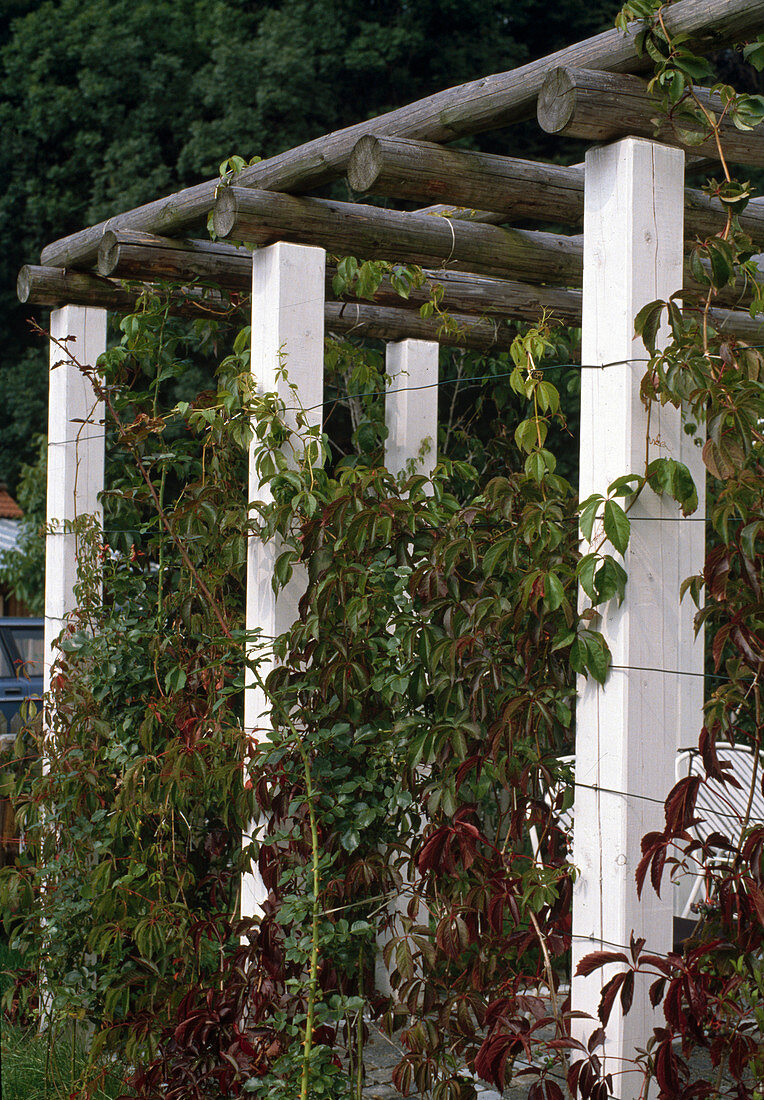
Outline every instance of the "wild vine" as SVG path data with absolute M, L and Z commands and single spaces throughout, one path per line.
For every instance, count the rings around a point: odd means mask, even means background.
M 764 827 L 747 819 L 700 845 L 690 834 L 700 782 L 731 782 L 714 746 L 729 739 L 761 755 L 762 585 L 760 541 L 764 527 L 761 411 L 764 364 L 760 351 L 716 333 L 710 312 L 720 290 L 740 279 L 756 314 L 764 305 L 748 240 L 737 219 L 753 189 L 734 180 L 719 148 L 723 177 L 706 188 L 729 212 L 722 232 L 696 244 L 689 263 L 702 292 L 646 307 L 635 321 L 649 354 L 642 400 L 676 406 L 706 439 L 711 541 L 703 572 L 684 584 L 709 639 L 714 676 L 698 741 L 707 777 L 684 780 L 666 798 L 666 829 L 645 838 L 636 889 L 660 889 L 664 875 L 701 862 L 711 868 L 708 900 L 683 954 L 648 955 L 641 945 L 584 959 L 584 970 L 619 961 L 624 968 L 603 987 L 599 1027 L 587 1048 L 570 1037 L 570 1009 L 563 989 L 570 951 L 572 869 L 562 817 L 572 802 L 571 753 L 576 673 L 605 682 L 611 657 L 594 615 L 578 611 L 579 586 L 593 609 L 628 598 L 628 577 L 618 559 L 629 547 L 629 510 L 639 492 L 666 493 L 688 513 L 697 506 L 697 490 L 682 464 L 661 457 L 579 503 L 564 451 L 570 376 L 557 371 L 559 337 L 546 318 L 519 333 L 508 357 L 454 368 L 459 384 L 483 372 L 502 380 L 490 439 L 454 414 L 448 452 L 432 477 L 394 477 L 383 467 L 382 356 L 345 340 L 327 344 L 328 391 L 342 409 L 322 439 L 287 427 L 283 401 L 253 392 L 247 350 L 251 332 L 209 319 L 189 330 L 171 316 L 172 295 L 151 295 L 121 324 L 121 339 L 98 364 L 80 364 L 107 405 L 110 448 L 103 527 L 84 524 L 78 611 L 66 626 L 47 716 L 46 773 L 22 773 L 16 789 L 26 848 L 17 865 L 0 873 L 8 934 L 45 976 L 54 1016 L 86 1019 L 94 1031 L 85 1097 L 108 1050 L 126 1057 L 125 1097 L 361 1100 L 365 1044 L 372 1021 L 396 1036 L 402 1051 L 394 1084 L 442 1100 L 472 1100 L 477 1076 L 499 1086 L 526 1081 L 531 1100 L 602 1099 L 611 1091 L 597 1052 L 617 996 L 627 1012 L 635 980 L 649 980 L 665 1018 L 639 1061 L 645 1080 L 656 1079 L 662 1100 L 724 1096 L 762 1100 Z M 634 0 L 621 17 L 647 20 L 642 45 L 658 66 L 653 86 L 682 134 L 696 126 L 717 139 L 722 115 L 745 127 L 764 115 L 758 100 L 721 87 L 722 113 L 712 116 L 691 91 L 712 70 L 667 34 L 660 4 Z M 257 638 L 243 629 L 246 539 L 280 539 L 273 586 L 281 590 L 299 567 L 308 573 L 296 623 L 278 640 Z M 334 292 L 371 297 L 385 277 L 404 295 L 422 280 L 417 269 L 340 260 Z M 273 726 L 257 744 L 243 735 L 244 650 L 252 677 L 269 699 Z M 268 895 L 258 920 L 238 921 L 239 875 L 254 866 Z M 271 501 L 248 507 L 243 487 L 254 424 L 256 467 Z M 697 1046 L 710 1052 L 714 1079 L 694 1077 L 687 1058 Z M 577 531 L 589 539 L 600 516 L 606 539 L 582 556 Z M 269 646 L 279 662 L 263 683 L 257 656 Z M 672 338 L 660 347 L 656 335 L 666 316 Z M 244 162 L 231 157 L 220 171 L 231 178 Z M 380 951 L 390 987 L 376 987 Z M 242 850 L 252 819 L 262 826 Z M 764 62 L 760 44 L 747 55 Z

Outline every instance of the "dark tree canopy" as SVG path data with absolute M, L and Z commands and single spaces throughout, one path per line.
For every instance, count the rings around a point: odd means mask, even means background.
M 532 0 L 435 0 L 427 4 L 390 0 L 297 0 L 254 4 L 240 0 L 54 0 L 5 0 L 0 11 L 0 177 L 5 181 L 0 202 L 0 311 L 4 335 L 0 364 L 0 399 L 7 418 L 0 440 L 0 477 L 15 485 L 21 462 L 32 457 L 34 432 L 44 430 L 45 380 L 42 349 L 30 350 L 26 311 L 15 300 L 15 277 L 22 263 L 35 262 L 44 243 L 118 212 L 216 174 L 220 161 L 233 153 L 265 156 L 438 90 L 493 72 L 506 70 L 611 25 L 619 2 L 563 0 L 551 7 Z M 543 154 L 545 147 L 533 131 L 515 130 L 487 136 L 481 146 L 504 152 Z

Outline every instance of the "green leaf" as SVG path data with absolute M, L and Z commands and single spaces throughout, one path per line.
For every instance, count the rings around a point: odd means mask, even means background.
M 630 532 L 630 522 L 623 508 L 614 500 L 606 500 L 604 508 L 603 518 L 605 534 L 611 543 L 620 554 L 624 555 L 628 546 Z
M 596 520 L 599 507 L 604 499 L 601 494 L 593 494 L 581 503 L 579 523 L 581 531 L 587 541 L 591 543 L 594 524 Z
M 359 847 L 361 840 L 360 833 L 354 826 L 341 835 L 341 842 L 342 846 L 346 851 L 351 852 L 355 851 Z
M 596 573 L 594 580 L 598 598 L 596 603 L 604 603 L 617 595 L 619 604 L 623 601 L 627 579 L 626 571 L 612 556 L 608 555 L 603 558 L 602 563 Z
M 185 670 L 177 665 L 168 671 L 165 676 L 165 689 L 168 694 L 182 691 L 186 685 L 187 677 Z
M 657 336 L 665 303 L 661 301 L 654 301 L 644 306 L 639 312 L 635 320 L 635 331 L 642 339 L 648 351 L 651 355 L 655 353 Z
M 607 676 L 611 658 L 610 652 L 604 638 L 599 632 L 587 630 L 583 638 L 586 651 L 586 666 L 596 681 L 604 685 Z
M 576 569 L 576 574 L 583 590 L 589 598 L 594 602 L 597 598 L 597 594 L 594 583 L 594 577 L 599 559 L 598 555 L 594 553 L 590 553 L 581 558 Z
M 556 610 L 562 603 L 564 599 L 564 589 L 560 580 L 556 574 L 552 573 L 548 573 L 545 578 L 544 583 L 544 601 L 549 610 Z

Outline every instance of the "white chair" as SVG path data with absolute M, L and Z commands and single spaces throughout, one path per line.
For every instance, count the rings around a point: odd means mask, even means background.
M 739 787 L 713 779 L 700 784 L 694 815 L 700 819 L 691 832 L 702 843 L 713 833 L 718 832 L 734 841 L 739 838 L 750 800 L 749 824 L 764 822 L 764 796 L 760 785 L 764 760 L 756 761 L 754 751 L 747 747 L 720 742 L 715 747 L 720 764 L 730 764 L 729 774 L 738 782 Z M 695 871 L 690 870 L 676 878 L 678 904 L 674 912 L 680 919 L 691 920 L 698 911 L 699 900 L 708 882 L 707 872 L 701 866 Z M 697 774 L 705 779 L 706 772 L 698 748 L 679 750 L 676 763 L 676 780 Z M 725 862 L 725 852 L 719 851 L 712 865 L 719 866 Z
M 764 823 L 764 797 L 762 793 L 761 780 L 764 759 L 760 759 L 756 767 L 756 781 L 754 785 L 755 754 L 751 748 L 721 742 L 716 745 L 717 756 L 721 764 L 730 764 L 729 774 L 740 784 L 739 788 L 712 779 L 700 784 L 697 797 L 695 816 L 700 819 L 692 831 L 697 840 L 704 841 L 713 833 L 717 832 L 735 839 L 739 835 L 751 799 L 749 824 Z M 699 898 L 708 880 L 706 869 L 699 865 L 697 870 L 689 869 L 675 877 L 674 916 L 681 921 L 693 921 L 698 910 Z M 691 775 L 707 776 L 698 748 L 678 750 L 676 764 L 676 781 Z M 558 825 L 571 837 L 573 828 L 573 806 L 559 814 Z M 536 862 L 541 863 L 540 840 L 536 826 L 532 826 L 529 833 L 533 855 Z M 559 791 L 559 787 L 546 793 L 545 800 L 551 805 Z M 562 756 L 560 762 L 574 768 L 574 756 Z M 720 851 L 713 864 L 720 866 L 724 861 L 724 853 Z

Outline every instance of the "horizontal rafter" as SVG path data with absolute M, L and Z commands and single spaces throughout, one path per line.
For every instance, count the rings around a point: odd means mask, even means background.
M 98 271 L 100 275 L 145 281 L 164 280 L 212 284 L 226 290 L 251 290 L 252 272 L 252 252 L 243 247 L 237 247 L 221 241 L 215 242 L 196 239 L 168 238 L 135 231 L 119 231 L 107 230 L 104 234 L 98 252 Z
M 544 78 L 552 67 L 569 66 L 633 73 L 650 68 L 650 59 L 637 50 L 637 40 L 643 24 L 634 21 L 625 34 L 613 29 L 506 73 L 485 77 L 428 97 L 384 115 L 309 142 L 245 169 L 237 179 L 239 186 L 304 192 L 342 176 L 355 143 L 366 134 L 372 133 L 434 141 L 449 141 L 459 136 L 497 128 L 531 116 Z M 42 264 L 65 267 L 92 265 L 105 228 L 131 229 L 174 236 L 201 220 L 213 205 L 218 180 L 210 180 L 145 205 L 54 242 L 42 250 Z M 665 9 L 664 20 L 670 33 L 685 35 L 685 47 L 701 53 L 727 46 L 758 32 L 764 23 L 764 0 L 681 0 Z
M 221 190 L 212 216 L 216 235 L 262 246 L 280 240 L 324 246 L 330 253 L 419 264 L 429 267 L 443 266 L 489 274 L 505 274 L 523 280 L 569 285 L 581 282 L 582 238 L 475 224 L 329 200 L 296 197 L 272 192 L 230 187 Z
M 468 152 L 426 142 L 367 135 L 356 144 L 348 164 L 347 177 L 351 188 L 358 193 L 369 193 L 420 202 L 440 200 L 458 206 L 505 213 L 515 219 L 524 218 L 579 225 L 583 218 L 583 168 L 561 166 L 482 153 Z
M 563 166 L 451 149 L 431 143 L 367 135 L 358 143 L 349 161 L 348 178 L 351 187 L 358 192 L 423 202 L 439 199 L 439 203 L 416 212 L 479 222 L 498 224 L 508 219 L 533 219 L 579 226 L 583 218 L 584 165 Z M 712 199 L 702 191 L 687 188 L 685 192 L 685 234 L 689 239 L 702 238 L 722 231 L 726 223 L 726 212 L 719 199 Z M 758 246 L 764 246 L 764 201 L 750 202 L 740 217 L 741 226 Z
M 400 298 L 387 280 L 383 280 L 374 303 L 354 299 L 327 301 L 326 324 L 338 331 L 383 339 L 421 338 L 483 350 L 504 350 L 504 327 L 497 324 L 498 317 L 536 321 L 545 311 L 553 321 L 574 325 L 581 324 L 581 291 L 572 289 L 540 287 L 452 272 L 430 272 L 426 286 L 412 291 L 408 301 Z M 99 306 L 121 314 L 135 310 L 141 291 L 100 276 L 54 268 L 28 265 L 21 269 L 17 285 L 18 297 L 24 304 L 57 308 L 66 304 Z M 195 288 L 185 294 L 175 294 L 171 300 L 170 313 L 193 318 L 222 316 L 232 313 L 229 303 L 214 291 Z M 713 309 L 710 314 L 711 323 L 731 336 L 754 344 L 764 342 L 764 323 L 741 310 Z M 429 299 L 433 283 L 444 287 L 442 306 L 458 329 L 456 334 L 447 332 L 448 324 L 438 317 L 422 318 L 417 311 L 420 304 Z M 327 283 L 331 282 L 332 270 L 327 271 Z
M 659 100 L 647 91 L 647 83 L 635 76 L 564 67 L 551 70 L 544 82 L 537 102 L 537 115 L 540 126 L 548 133 L 604 142 L 608 142 L 627 136 L 654 138 L 666 144 L 690 149 L 707 157 L 719 158 L 719 150 L 713 135 L 700 143 L 684 141 L 683 130 L 700 136 L 707 132 L 702 126 L 680 120 L 675 126 L 670 118 L 662 119 Z M 725 160 L 753 166 L 764 166 L 764 127 L 742 132 L 727 118 L 721 118 L 720 134 Z M 720 97 L 696 87 L 694 93 L 705 108 L 721 117 L 723 106 Z

